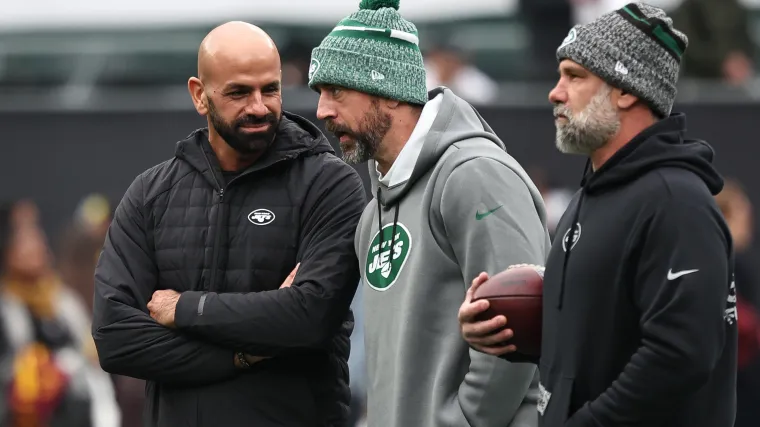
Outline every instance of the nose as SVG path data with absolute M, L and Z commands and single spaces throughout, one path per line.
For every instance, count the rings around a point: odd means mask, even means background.
M 264 103 L 260 92 L 257 91 L 252 94 L 250 101 L 247 106 L 246 111 L 249 114 L 258 117 L 262 117 L 266 116 L 269 112 L 269 110 Z
M 334 118 L 336 117 L 336 113 L 331 101 L 330 101 L 323 91 L 320 95 L 318 103 L 316 115 L 319 120 L 324 120 Z
M 551 104 L 565 103 L 567 100 L 567 96 L 565 88 L 561 85 L 561 79 L 557 84 L 549 93 L 548 98 Z

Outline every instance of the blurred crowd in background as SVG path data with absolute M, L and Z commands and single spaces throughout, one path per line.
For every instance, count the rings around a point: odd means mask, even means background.
M 140 427 L 144 389 L 143 381 L 106 374 L 100 369 L 90 333 L 94 270 L 103 240 L 118 200 L 98 193 L 97 183 L 91 183 L 93 193 L 78 202 L 75 212 L 43 212 L 32 198 L 14 196 L 0 207 L 0 427 L 52 427 L 65 426 L 98 427 Z M 502 19 L 485 20 L 481 27 L 494 29 L 493 37 L 478 32 L 476 37 L 445 37 L 457 22 L 440 22 L 434 40 L 424 50 L 429 87 L 444 85 L 477 106 L 497 102 L 504 82 L 532 80 L 550 82 L 556 77 L 555 50 L 573 24 L 588 21 L 628 3 L 624 0 L 528 0 L 520 2 L 518 12 Z M 683 78 L 714 83 L 746 93 L 757 93 L 760 43 L 760 1 L 720 0 L 663 0 L 651 2 L 668 8 L 675 20 L 675 26 L 689 35 L 690 42 L 683 66 Z M 760 426 L 760 277 L 757 272 L 760 261 L 754 254 L 753 204 L 744 187 L 759 185 L 755 182 L 737 182 L 731 170 L 722 171 L 728 178 L 724 191 L 716 197 L 733 234 L 737 257 L 736 262 L 740 333 L 739 414 L 736 427 Z M 17 94 L 18 87 L 45 86 L 45 77 L 57 71 L 29 62 L 25 73 L 22 62 L 3 62 L 4 40 L 13 40 L 17 52 L 24 38 L 16 32 L 0 40 L 0 93 Z M 361 291 L 360 286 L 353 306 L 357 319 L 350 362 L 354 413 L 351 427 L 362 425 L 364 394 Z M 551 171 L 541 165 L 529 165 L 531 175 L 544 197 L 551 227 L 556 224 L 577 187 L 572 183 L 556 186 Z M 284 87 L 296 88 L 305 86 L 311 49 L 310 38 L 293 39 L 281 47 Z M 517 22 L 525 29 L 531 46 L 506 62 L 498 49 L 516 42 L 504 30 Z M 190 53 L 176 60 L 185 66 L 166 78 L 181 86 L 194 71 Z M 42 219 L 46 216 L 64 216 L 65 228 L 45 229 Z M 3 156 L 14 156 L 10 146 L 24 141 L 3 141 Z M 322 37 L 330 26 L 315 28 L 304 29 Z M 239 18 L 257 24 L 255 11 Z M 467 49 L 472 45 L 491 45 L 492 49 Z M 210 25 L 197 28 L 201 36 Z

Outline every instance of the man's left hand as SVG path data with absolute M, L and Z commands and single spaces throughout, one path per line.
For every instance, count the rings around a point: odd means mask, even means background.
M 159 290 L 154 293 L 147 306 L 150 312 L 150 316 L 160 324 L 166 327 L 174 328 L 175 324 L 175 312 L 177 303 L 181 294 L 173 290 Z

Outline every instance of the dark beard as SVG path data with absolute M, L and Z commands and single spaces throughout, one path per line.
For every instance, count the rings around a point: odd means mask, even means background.
M 208 114 L 211 125 L 227 144 L 241 154 L 250 154 L 264 152 L 274 140 L 280 121 L 280 117 L 271 112 L 263 117 L 258 117 L 251 115 L 247 115 L 239 118 L 231 123 L 225 122 L 223 118 L 219 115 L 212 101 L 209 98 L 209 110 Z M 240 129 L 243 125 L 258 125 L 266 123 L 270 125 L 266 131 L 255 133 L 246 132 Z
M 326 130 L 332 133 L 339 139 L 344 135 L 348 136 L 353 140 L 345 144 L 341 143 L 341 150 L 343 154 L 343 160 L 349 164 L 357 164 L 362 163 L 374 158 L 384 137 L 390 129 L 392 120 L 389 114 L 382 111 L 377 100 L 373 100 L 371 109 L 365 114 L 364 119 L 359 125 L 359 130 L 353 130 L 346 126 L 340 125 L 328 120 L 326 123 Z

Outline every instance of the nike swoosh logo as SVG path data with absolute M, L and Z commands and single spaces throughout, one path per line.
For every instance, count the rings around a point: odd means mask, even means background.
M 683 276 L 689 274 L 699 271 L 698 269 L 678 271 L 680 272 L 674 272 L 670 268 L 667 275 L 667 279 L 671 281 Z
M 476 211 L 476 220 L 481 220 L 494 212 L 504 206 L 502 205 L 499 206 L 491 210 L 481 214 L 479 211 Z

